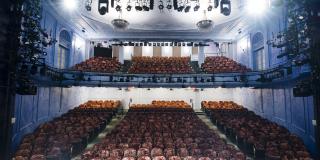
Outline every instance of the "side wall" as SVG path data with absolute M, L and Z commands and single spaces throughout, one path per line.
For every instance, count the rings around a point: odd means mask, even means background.
M 63 17 L 55 17 L 57 16 L 52 13 L 51 14 L 50 9 L 43 8 L 42 18 L 41 25 L 49 34 L 53 39 L 58 40 L 52 46 L 48 46 L 45 50 L 47 54 L 45 61 L 49 66 L 58 67 L 57 56 L 58 58 L 59 48 L 59 41 L 60 43 L 59 36 L 61 31 L 67 31 L 71 37 L 72 43 L 69 49 L 68 62 L 68 66 L 66 67 L 71 67 L 76 64 L 86 60 L 86 59 L 91 58 L 89 57 L 93 55 L 92 45 L 91 45 L 89 40 L 85 39 L 85 33 L 79 32 L 79 29 L 77 29 L 71 28 L 75 26 L 68 26 Z
M 20 142 L 24 135 L 33 131 L 39 125 L 54 118 L 55 117 L 59 116 L 82 103 L 86 98 L 85 91 L 82 87 L 74 88 L 62 88 L 54 87 L 50 88 L 44 87 L 46 88 L 38 88 L 37 95 L 31 96 L 26 96 L 16 95 L 15 110 L 14 114 L 16 119 L 16 121 L 13 127 L 12 146 L 14 151 Z

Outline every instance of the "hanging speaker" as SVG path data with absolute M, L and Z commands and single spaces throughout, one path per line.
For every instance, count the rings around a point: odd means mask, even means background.
M 173 0 L 173 4 L 174 10 L 177 10 L 178 8 L 178 0 Z
M 99 0 L 98 3 L 98 12 L 101 14 L 99 15 L 104 15 L 108 12 L 108 8 L 109 0 Z
M 111 0 L 111 7 L 114 8 L 114 0 Z
M 149 6 L 150 10 L 153 10 L 154 6 L 154 0 L 150 0 L 150 8 Z
M 214 8 L 218 8 L 219 6 L 219 0 L 214 0 Z

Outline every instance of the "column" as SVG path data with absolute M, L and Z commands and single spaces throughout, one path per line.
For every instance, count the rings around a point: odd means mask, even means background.
M 119 48 L 119 62 L 122 64 L 124 64 L 124 48 L 125 47 L 121 46 Z
M 204 63 L 205 57 L 204 50 L 204 46 L 200 46 L 199 48 L 198 61 L 199 66 L 200 66 Z

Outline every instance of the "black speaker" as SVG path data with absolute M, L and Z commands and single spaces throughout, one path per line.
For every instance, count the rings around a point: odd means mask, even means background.
M 153 10 L 154 6 L 154 0 L 150 0 L 150 8 L 149 6 L 150 10 Z
M 174 10 L 177 10 L 178 8 L 178 0 L 173 0 L 173 4 Z
M 114 8 L 114 0 L 111 0 L 111 7 Z

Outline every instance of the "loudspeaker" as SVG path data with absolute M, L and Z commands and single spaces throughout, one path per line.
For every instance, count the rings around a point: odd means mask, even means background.
M 149 6 L 150 10 L 153 10 L 154 6 L 154 0 L 150 0 L 150 8 Z
M 178 8 L 178 0 L 173 0 L 174 11 L 175 10 L 179 9 Z

